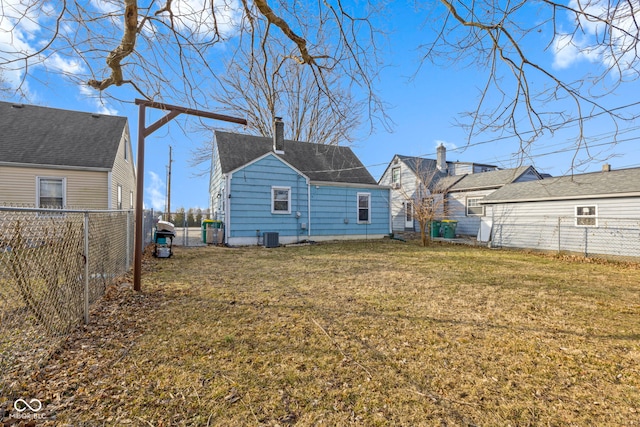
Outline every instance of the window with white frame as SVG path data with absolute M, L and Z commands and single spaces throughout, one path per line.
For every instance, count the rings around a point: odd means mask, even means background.
M 272 187 L 271 194 L 272 192 L 272 213 L 277 214 L 287 214 L 291 213 L 291 187 Z
M 367 224 L 371 223 L 371 197 L 370 193 L 357 193 L 358 222 L 358 224 Z
M 483 198 L 466 198 L 466 216 L 484 216 L 485 211 L 484 210 L 484 206 L 479 203 Z
M 122 209 L 122 187 L 121 185 L 117 185 L 117 209 L 120 210 Z
M 134 207 L 134 195 L 133 191 L 130 191 L 130 209 L 133 209 Z
M 593 227 L 597 226 L 597 205 L 587 205 L 585 206 L 577 206 L 575 211 L 576 215 L 576 226 L 589 227 Z
M 398 167 L 394 167 L 392 170 L 392 185 L 397 188 L 400 186 L 401 182 L 401 170 L 399 166 Z
M 40 208 L 51 208 L 62 209 L 66 206 L 65 193 L 65 178 L 45 177 L 37 177 L 37 206 Z

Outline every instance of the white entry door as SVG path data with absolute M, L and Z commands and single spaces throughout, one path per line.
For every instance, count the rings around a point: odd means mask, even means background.
M 404 202 L 405 210 L 405 229 L 409 229 L 413 230 L 414 228 L 414 223 L 413 206 L 412 202 L 408 201 Z

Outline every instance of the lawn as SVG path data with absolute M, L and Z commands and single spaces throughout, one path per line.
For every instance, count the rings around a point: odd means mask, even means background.
M 178 248 L 171 259 L 150 259 L 145 262 L 142 295 L 125 286 L 112 289 L 93 312 L 91 324 L 74 332 L 38 372 L 24 373 L 11 384 L 11 396 L 5 396 L 5 410 L 12 413 L 6 399 L 37 398 L 44 404 L 40 415 L 52 425 L 76 425 L 205 426 L 209 425 L 444 426 L 608 426 L 640 426 L 640 270 L 639 266 L 462 246 L 436 245 L 424 249 L 415 242 L 384 241 L 354 242 L 275 248 Z

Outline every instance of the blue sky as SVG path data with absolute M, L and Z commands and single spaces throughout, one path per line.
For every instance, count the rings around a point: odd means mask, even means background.
M 543 135 L 536 141 L 530 157 L 523 160 L 517 156 L 518 142 L 514 138 L 498 139 L 492 133 L 474 137 L 468 146 L 466 132 L 454 124 L 460 113 L 474 109 L 478 102 L 477 87 L 483 84 L 482 70 L 475 67 L 423 65 L 415 77 L 411 78 L 418 68 L 420 53 L 416 47 L 426 41 L 422 24 L 426 13 L 416 14 L 411 7 L 395 7 L 387 17 L 389 53 L 385 57 L 386 67 L 376 83 L 379 94 L 390 107 L 387 112 L 394 122 L 393 132 L 387 132 L 381 126 L 373 136 L 367 134 L 364 126 L 360 133 L 362 137 L 351 147 L 376 179 L 381 175 L 394 154 L 434 157 L 436 146 L 442 142 L 447 148 L 447 160 L 493 164 L 503 167 L 514 167 L 521 163 L 532 164 L 542 172 L 558 175 L 570 173 L 571 164 L 578 165 L 573 171 L 578 173 L 599 170 L 605 161 L 615 168 L 640 167 L 640 122 L 631 122 L 622 127 L 618 145 L 610 145 L 613 128 L 607 120 L 590 120 L 587 132 L 592 148 L 589 152 L 576 151 L 573 145 L 576 129 Z M 189 163 L 192 151 L 202 142 L 203 134 L 185 133 L 182 129 L 197 123 L 196 119 L 185 118 L 171 123 L 147 138 L 145 162 L 145 206 L 164 209 L 169 145 L 173 146 L 172 189 L 171 207 L 207 207 L 208 175 L 195 176 L 203 171 L 193 169 Z M 137 134 L 138 109 L 134 105 L 99 99 L 94 91 L 70 82 L 54 72 L 28 82 L 29 99 L 22 101 L 51 107 L 128 116 L 134 148 Z M 568 49 L 557 51 L 538 49 L 536 60 L 568 79 L 573 79 L 590 69 L 602 68 L 602 57 L 581 55 Z M 639 102 L 640 83 L 632 81 L 608 97 L 608 106 L 620 106 Z M 82 67 L 81 63 L 69 57 L 51 57 L 51 66 L 70 74 Z M 12 38 L 13 43 L 37 44 L 37 19 L 33 19 L 33 28 L 20 28 L 26 36 Z M 139 96 L 125 88 L 113 88 L 112 95 L 130 101 Z M 5 72 L 5 78 L 13 85 L 20 77 L 19 72 Z M 160 117 L 161 113 L 153 110 L 147 116 L 147 124 Z M 10 41 L 4 31 L 0 36 L 0 46 Z M 0 23 L 0 29 L 7 29 L 7 19 Z M 585 158 L 594 158 L 589 163 L 580 164 Z M 535 37 L 526 43 L 537 43 Z M 12 0 L 2 0 L 3 5 Z M 636 114 L 640 106 L 634 106 Z

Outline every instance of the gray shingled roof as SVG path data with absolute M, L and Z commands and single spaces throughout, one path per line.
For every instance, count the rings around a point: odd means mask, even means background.
M 599 197 L 620 197 L 624 195 L 631 195 L 640 196 L 640 168 L 613 170 L 607 172 L 599 172 L 543 179 L 543 180 L 509 184 L 485 197 L 482 203 L 500 203 L 534 201 L 575 199 Z
M 451 183 L 443 184 L 444 180 L 448 180 L 449 176 L 447 172 L 439 170 L 437 167 L 437 161 L 433 159 L 429 159 L 418 157 L 400 155 L 396 155 L 414 174 L 422 180 L 429 179 L 429 187 L 432 192 L 437 186 L 439 190 L 444 189 L 447 185 L 451 185 L 453 181 L 452 179 Z
M 127 117 L 110 116 L 29 105 L 0 102 L 0 162 L 29 164 L 112 169 L 118 147 L 127 122 Z
M 275 154 L 304 174 L 311 180 L 318 181 L 368 184 L 377 185 L 375 180 L 349 147 L 317 144 L 289 140 L 285 140 L 284 154 Z M 272 138 L 217 131 L 214 134 L 223 173 L 228 173 L 250 162 L 267 153 L 272 152 L 273 144 Z
M 522 166 L 517 168 L 483 172 L 465 175 L 464 178 L 459 181 L 450 188 L 450 191 L 467 191 L 477 189 L 486 189 L 497 188 L 513 182 L 526 172 L 531 166 Z

